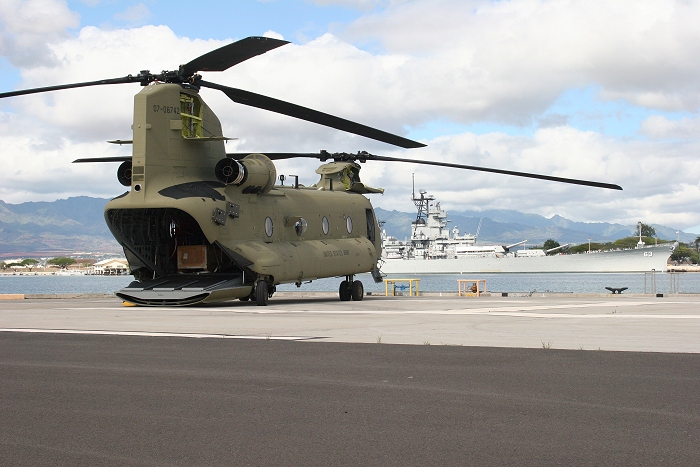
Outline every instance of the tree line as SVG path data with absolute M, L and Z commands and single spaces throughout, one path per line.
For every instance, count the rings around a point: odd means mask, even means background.
M 582 253 L 589 251 L 635 248 L 640 238 L 637 235 L 616 240 L 612 242 L 596 242 L 584 243 L 574 246 L 568 246 L 548 254 L 554 254 L 565 253 L 569 254 Z M 700 264 L 700 235 L 693 242 L 685 243 L 680 242 L 678 247 L 674 251 L 670 258 L 673 261 L 697 264 Z M 642 240 L 645 244 L 660 243 L 670 243 L 670 241 L 658 239 L 654 228 L 642 222 L 641 227 Z M 560 243 L 553 239 L 547 239 L 541 248 L 546 251 L 561 246 Z
M 40 263 L 38 260 L 31 258 L 22 260 L 21 262 L 14 262 L 10 263 L 0 262 L 0 267 L 3 271 L 9 268 L 19 267 L 28 268 L 30 272 Z M 76 259 L 65 257 L 56 257 L 46 261 L 46 266 L 57 266 L 63 268 L 76 263 Z

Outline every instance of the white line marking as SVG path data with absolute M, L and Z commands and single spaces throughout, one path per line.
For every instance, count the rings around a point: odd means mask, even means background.
M 81 330 L 61 329 L 11 328 L 0 328 L 0 332 L 39 333 L 72 334 L 101 335 L 135 336 L 154 337 L 175 337 L 198 338 L 248 339 L 255 340 L 284 340 L 288 341 L 317 339 L 317 337 L 299 336 L 256 336 L 236 335 L 220 334 L 186 333 L 158 332 L 128 331 Z
M 292 309 L 287 308 L 283 309 L 273 306 L 265 307 L 264 311 L 259 308 L 222 309 L 220 313 L 224 315 L 243 314 L 268 315 L 281 314 L 318 314 L 341 315 L 353 314 L 362 315 L 404 315 L 415 314 L 438 315 L 484 315 L 534 318 L 583 319 L 611 318 L 618 319 L 622 318 L 661 319 L 700 319 L 700 314 L 648 314 L 637 311 L 631 312 L 627 309 L 643 306 L 659 304 L 653 301 L 616 301 L 577 303 L 571 304 L 514 306 L 497 306 L 481 306 L 477 308 L 448 308 L 427 310 L 423 309 L 384 310 L 380 309 L 304 309 L 302 304 Z M 67 307 L 56 309 L 67 311 L 111 311 L 125 313 L 125 307 L 83 307 L 79 308 Z M 197 308 L 191 307 L 185 310 L 189 316 L 193 312 L 206 311 L 210 313 L 220 311 L 215 308 Z M 158 308 L 159 312 L 173 312 L 177 314 L 183 312 L 184 308 Z M 586 312 L 601 308 L 615 308 L 616 312 Z M 135 313 L 145 308 L 132 308 L 128 310 Z M 438 304 L 447 305 L 444 301 L 434 300 Z M 548 314 L 547 310 L 559 310 Z M 571 313 L 562 312 L 570 309 Z M 299 339 L 309 339 L 305 337 Z

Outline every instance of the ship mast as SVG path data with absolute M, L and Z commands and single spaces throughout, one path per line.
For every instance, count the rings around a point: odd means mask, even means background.
M 430 201 L 434 200 L 434 196 L 432 195 L 425 196 L 426 192 L 425 190 L 419 190 L 419 198 L 416 197 L 415 192 L 415 174 L 412 174 L 412 200 L 417 209 L 417 215 L 416 220 L 412 223 L 415 225 L 426 225 L 429 206 Z

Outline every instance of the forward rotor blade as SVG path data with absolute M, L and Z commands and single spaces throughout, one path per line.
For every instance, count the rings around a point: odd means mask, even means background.
M 545 180 L 563 183 L 572 184 L 617 190 L 623 190 L 619 185 L 600 182 L 566 178 L 530 173 L 514 171 L 473 166 L 449 163 L 441 162 L 417 160 L 390 157 L 386 156 L 378 156 L 369 154 L 367 160 L 391 161 L 413 163 L 427 165 L 455 168 L 478 171 L 508 175 L 529 178 Z
M 372 139 L 408 149 L 427 146 L 425 144 L 364 125 L 308 108 L 262 95 L 201 80 L 200 86 L 222 91 L 233 101 L 242 104 L 282 114 L 296 118 Z
M 313 158 L 321 160 L 326 160 L 331 159 L 341 161 L 372 161 L 402 162 L 462 169 L 509 175 L 557 182 L 617 190 L 623 190 L 620 186 L 615 184 L 559 177 L 530 173 L 473 166 L 434 161 L 418 160 L 375 155 L 364 152 L 356 153 L 358 154 L 340 153 L 334 154 L 324 152 L 320 153 L 263 153 L 273 160 L 289 159 L 297 157 L 304 158 Z M 228 153 L 227 157 L 237 158 L 236 159 L 243 157 L 249 153 Z
M 103 85 L 129 83 L 138 82 L 142 81 L 140 77 L 130 75 L 125 77 L 86 82 L 52 86 L 14 91 L 10 92 L 0 93 L 0 98 L 4 98 L 9 97 L 39 93 L 67 89 Z
M 190 76 L 199 71 L 223 71 L 246 60 L 274 49 L 281 46 L 290 43 L 287 41 L 264 37 L 248 37 L 215 50 L 207 53 L 197 58 L 182 66 L 182 70 L 185 76 Z

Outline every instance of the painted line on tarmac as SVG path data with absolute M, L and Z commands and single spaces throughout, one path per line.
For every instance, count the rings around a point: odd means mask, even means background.
M 242 314 L 263 316 L 269 315 L 321 314 L 332 315 L 413 315 L 417 314 L 434 315 L 478 315 L 533 318 L 579 319 L 649 319 L 653 320 L 676 319 L 700 319 L 700 313 L 674 314 L 647 313 L 629 310 L 640 306 L 659 304 L 653 301 L 643 302 L 632 301 L 626 302 L 616 301 L 553 305 L 503 306 L 491 306 L 475 308 L 415 309 L 394 310 L 390 309 L 364 309 L 360 308 L 346 309 L 331 308 L 311 309 L 302 306 L 279 308 L 272 304 L 267 307 L 220 310 L 220 314 L 229 316 Z M 218 312 L 217 308 L 193 307 L 179 308 L 159 308 L 157 312 L 172 312 L 181 317 L 183 313 L 188 316 L 193 316 L 193 312 Z M 94 311 L 126 313 L 123 307 L 64 307 L 56 310 L 75 312 Z M 129 308 L 129 313 L 138 313 L 143 307 Z M 613 311 L 595 312 L 597 308 L 613 309 Z M 298 340 L 313 339 L 308 337 L 303 337 Z M 445 302 L 435 300 L 436 305 Z M 147 309 L 153 312 L 153 307 Z
M 192 333 L 155 332 L 133 331 L 115 331 L 93 330 L 50 329 L 24 328 L 0 328 L 0 332 L 37 333 L 66 334 L 101 335 L 131 336 L 148 337 L 174 337 L 197 338 L 212 338 L 235 339 L 266 340 L 274 340 L 297 341 L 323 339 L 323 337 L 293 336 L 268 336 L 240 335 L 218 334 Z

